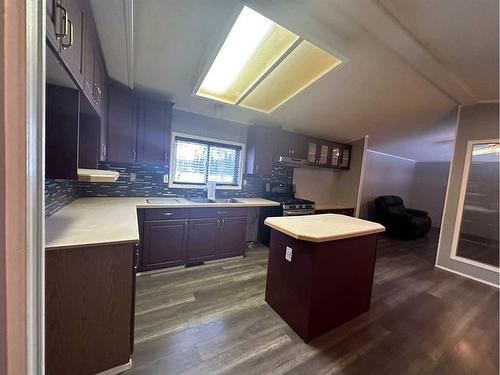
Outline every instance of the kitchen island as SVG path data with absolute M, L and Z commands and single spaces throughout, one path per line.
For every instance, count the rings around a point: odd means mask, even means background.
M 331 214 L 289 217 L 271 217 L 266 219 L 265 224 L 272 228 L 267 277 L 265 300 L 295 331 L 305 342 L 309 341 L 352 319 L 369 309 L 373 279 L 378 234 L 386 229 L 379 224 L 343 215 Z

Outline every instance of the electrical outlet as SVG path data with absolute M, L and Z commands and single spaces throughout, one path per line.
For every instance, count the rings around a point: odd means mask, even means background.
M 292 257 L 293 249 L 287 246 L 286 249 L 285 255 L 285 259 L 290 262 L 292 261 Z
M 163 176 L 163 182 L 167 184 L 168 182 L 168 178 L 169 178 L 168 174 L 167 174 Z
M 129 181 L 131 182 L 135 182 L 136 180 L 136 173 L 130 173 L 129 176 Z

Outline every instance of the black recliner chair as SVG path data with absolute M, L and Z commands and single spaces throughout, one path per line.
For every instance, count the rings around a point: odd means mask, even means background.
M 376 217 L 377 221 L 386 227 L 386 232 L 392 236 L 405 239 L 412 239 L 420 237 L 428 233 L 431 227 L 431 220 L 426 211 L 415 209 L 405 208 L 401 197 L 390 195 L 388 196 L 381 196 L 375 199 Z

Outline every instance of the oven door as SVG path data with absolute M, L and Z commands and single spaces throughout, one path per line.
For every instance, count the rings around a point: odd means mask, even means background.
M 296 209 L 292 210 L 283 210 L 283 216 L 294 216 L 307 215 L 311 215 L 315 213 L 314 209 Z

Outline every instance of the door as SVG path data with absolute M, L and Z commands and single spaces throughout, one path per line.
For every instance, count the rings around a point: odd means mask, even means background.
M 108 161 L 119 162 L 136 162 L 136 142 L 137 120 L 137 105 L 135 97 L 130 90 L 112 85 L 109 89 L 108 129 L 107 152 L 107 157 Z
M 218 234 L 217 255 L 220 258 L 244 255 L 246 235 L 247 219 L 245 216 L 240 218 L 222 218 Z
M 166 267 L 183 265 L 185 261 L 186 252 L 188 224 L 187 220 L 166 220 L 164 221 L 158 221 L 144 222 L 144 240 L 142 264 L 142 270 L 149 270 Z
M 206 219 L 191 219 L 189 222 L 189 235 L 187 249 L 187 264 L 199 262 L 201 261 L 215 259 L 217 255 L 217 234 L 220 224 L 220 220 L 217 218 L 210 218 Z
M 60 53 L 61 57 L 79 84 L 83 85 L 84 80 L 83 71 L 83 58 L 82 60 L 83 46 L 84 19 L 83 4 L 78 0 L 65 0 L 63 3 L 66 10 L 67 24 L 67 32 L 65 37 L 61 38 L 61 46 Z
M 289 138 L 290 146 L 292 154 L 292 157 L 302 159 L 307 159 L 308 155 L 308 141 L 306 137 L 299 134 L 290 134 Z
M 137 161 L 140 162 L 167 164 L 170 138 L 171 110 L 171 104 L 166 102 L 147 100 L 140 100 L 139 104 L 138 115 L 137 155 Z

